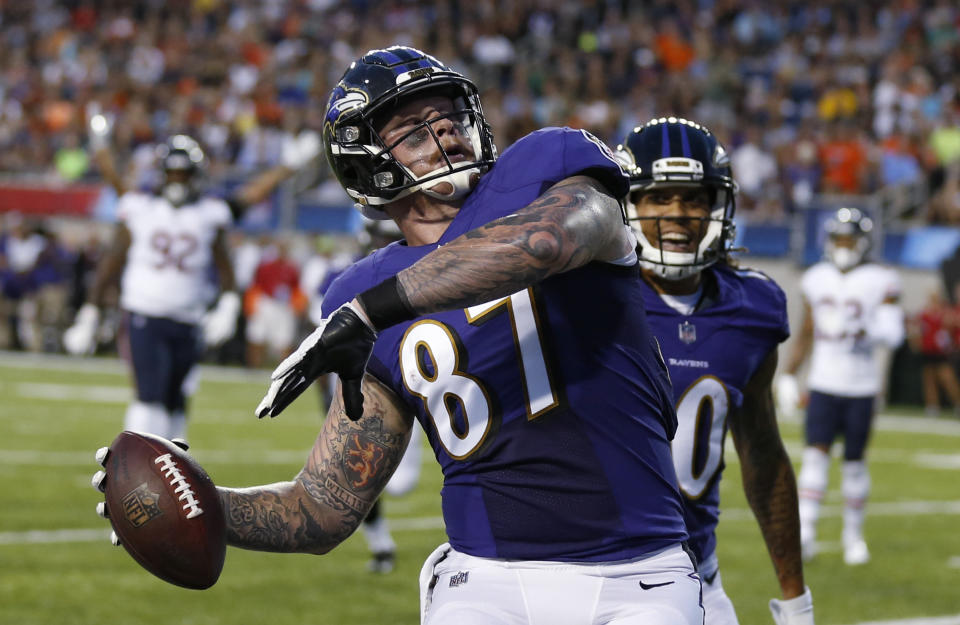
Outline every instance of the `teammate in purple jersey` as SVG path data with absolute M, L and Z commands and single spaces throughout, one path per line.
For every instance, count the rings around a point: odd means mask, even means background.
M 812 598 L 804 583 L 800 548 L 795 477 L 778 432 L 771 391 L 779 344 L 789 336 L 784 292 L 770 279 L 756 272 L 737 270 L 726 258 L 732 237 L 736 187 L 724 148 L 704 126 L 678 118 L 659 118 L 633 130 L 616 152 L 632 179 L 627 206 L 628 218 L 636 226 L 647 318 L 660 343 L 671 376 L 679 426 L 672 447 L 691 548 L 699 560 L 706 625 L 734 625 L 738 622 L 732 603 L 723 590 L 716 552 L 716 529 L 719 518 L 719 484 L 723 468 L 723 443 L 729 427 L 740 459 L 745 491 L 767 545 L 784 599 L 770 601 L 774 619 L 780 625 L 813 624 Z

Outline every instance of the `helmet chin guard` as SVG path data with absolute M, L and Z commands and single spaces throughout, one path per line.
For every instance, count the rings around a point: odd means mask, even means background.
M 206 158 L 200 145 L 193 139 L 186 135 L 179 134 L 173 136 L 165 143 L 157 147 L 156 156 L 163 171 L 165 179 L 159 190 L 160 194 L 174 206 L 178 207 L 195 200 L 200 196 L 202 189 L 202 178 L 206 165 Z M 169 180 L 170 175 L 175 172 L 179 172 L 183 180 Z
M 858 265 L 864 261 L 872 246 L 873 220 L 859 209 L 843 207 L 838 209 L 834 215 L 826 222 L 824 228 L 827 234 L 827 239 L 824 246 L 824 256 L 841 271 L 846 271 Z M 853 247 L 839 245 L 836 240 L 842 237 L 853 238 Z
M 666 250 L 660 245 L 656 245 L 647 239 L 639 226 L 633 228 L 638 241 L 638 254 L 641 267 L 659 277 L 669 281 L 681 280 L 696 274 L 718 261 L 725 253 L 718 248 L 718 242 L 727 239 L 733 240 L 733 223 L 726 224 L 717 210 L 708 218 L 701 221 L 707 225 L 701 228 L 702 236 L 695 252 L 681 252 Z M 644 218 L 638 218 L 634 221 L 643 221 Z M 658 217 L 648 219 L 660 221 Z M 724 229 L 730 230 L 724 234 Z

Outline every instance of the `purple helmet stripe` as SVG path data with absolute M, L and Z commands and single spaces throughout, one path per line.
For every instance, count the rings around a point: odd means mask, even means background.
M 687 126 L 682 123 L 679 127 L 681 139 L 682 152 L 684 157 L 690 158 L 692 154 L 687 131 Z

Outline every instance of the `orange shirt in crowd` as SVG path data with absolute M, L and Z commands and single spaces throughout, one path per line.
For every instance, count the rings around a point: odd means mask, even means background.
M 864 173 L 867 163 L 867 154 L 862 144 L 855 139 L 827 141 L 820 146 L 820 154 L 823 165 L 823 177 L 822 182 L 825 190 L 831 190 L 854 194 L 860 192 Z

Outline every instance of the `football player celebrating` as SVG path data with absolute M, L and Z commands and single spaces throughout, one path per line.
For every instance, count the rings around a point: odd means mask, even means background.
M 277 369 L 257 415 L 276 416 L 323 372 L 336 371 L 341 384 L 306 465 L 292 481 L 244 489 L 222 489 L 230 545 L 253 549 L 323 553 L 355 531 L 398 464 L 415 419 L 421 424 L 443 472 L 442 505 L 448 540 L 429 557 L 420 576 L 424 623 L 493 624 L 555 623 L 676 625 L 701 623 L 700 581 L 682 542 L 687 538 L 669 444 L 676 426 L 667 373 L 643 314 L 634 240 L 618 200 L 628 192 L 628 181 L 608 148 L 583 130 L 545 128 L 519 140 L 498 159 L 474 83 L 427 54 L 405 46 L 369 51 L 349 67 L 329 98 L 323 139 L 329 160 L 341 183 L 369 217 L 395 220 L 405 237 L 354 264 L 332 286 L 324 299 L 325 322 Z
M 269 170 L 243 187 L 227 201 L 203 194 L 205 155 L 198 143 L 186 135 L 175 135 L 157 148 L 157 162 L 163 173 L 163 182 L 154 193 L 128 191 L 115 169 L 100 132 L 97 155 L 105 176 L 118 192 L 118 220 L 110 246 L 99 266 L 87 301 L 79 310 L 74 323 L 64 334 L 63 341 L 67 351 L 78 356 L 95 351 L 100 318 L 107 290 L 121 275 L 119 306 L 124 312 L 136 398 L 127 407 L 123 429 L 148 432 L 169 438 L 184 438 L 186 429 L 186 400 L 188 375 L 201 356 L 200 338 L 211 347 L 232 337 L 241 303 L 237 291 L 224 231 L 246 207 L 265 198 L 274 187 L 294 171 L 290 164 Z M 221 294 L 213 308 L 208 312 L 210 269 L 215 269 Z
M 812 350 L 806 385 L 809 393 L 805 427 L 806 445 L 798 481 L 802 544 L 805 558 L 813 557 L 816 549 L 816 526 L 828 481 L 830 446 L 839 434 L 843 437 L 842 491 L 844 499 L 842 542 L 844 562 L 850 566 L 869 562 L 869 551 L 863 536 L 865 505 L 870 489 L 870 479 L 865 454 L 875 408 L 875 398 L 882 388 L 877 346 L 895 348 L 905 337 L 903 312 L 899 304 L 900 282 L 896 272 L 866 259 L 871 245 L 872 220 L 856 208 L 840 208 L 826 223 L 825 260 L 810 267 L 803 275 L 801 285 L 804 298 L 804 314 L 801 330 L 784 373 L 778 380 L 778 395 L 785 408 L 793 408 L 799 395 L 795 375 Z
M 770 601 L 777 624 L 813 624 L 811 592 L 805 588 L 800 550 L 795 478 L 778 430 L 771 391 L 778 346 L 788 335 L 785 295 L 775 283 L 761 273 L 733 268 L 727 257 L 732 238 L 736 188 L 726 151 L 709 130 L 694 122 L 671 117 L 655 119 L 631 132 L 616 151 L 631 179 L 626 212 L 637 233 L 647 319 L 660 342 L 672 380 L 679 426 L 672 447 L 691 548 L 699 560 L 706 625 L 733 625 L 738 622 L 732 603 L 723 590 L 716 551 L 716 533 L 725 436 L 729 428 L 740 460 L 744 489 L 768 548 L 784 599 Z

